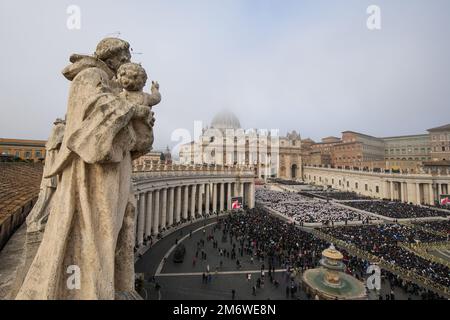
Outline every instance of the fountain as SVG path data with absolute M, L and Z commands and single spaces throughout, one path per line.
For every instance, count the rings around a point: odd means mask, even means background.
M 314 296 L 317 295 L 319 299 L 332 300 L 363 300 L 367 299 L 366 289 L 363 283 L 354 277 L 344 272 L 345 266 L 342 253 L 335 249 L 332 243 L 331 246 L 323 251 L 319 267 L 314 269 L 310 269 L 304 272 L 302 279 L 307 291 Z

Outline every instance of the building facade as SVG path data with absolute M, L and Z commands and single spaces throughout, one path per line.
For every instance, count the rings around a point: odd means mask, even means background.
M 346 131 L 342 133 L 342 138 L 331 137 L 322 139 L 322 142 L 318 143 L 313 142 L 308 144 L 304 143 L 303 155 L 305 164 L 311 166 L 329 166 L 340 169 L 351 169 L 355 168 L 369 170 L 377 169 L 378 171 L 385 170 L 389 170 L 395 172 L 406 172 L 415 173 L 419 172 L 425 163 L 436 161 L 446 161 L 450 160 L 450 125 L 445 125 L 440 127 L 429 129 L 427 134 L 410 135 L 379 138 L 364 134 L 351 131 Z
M 335 144 L 332 149 L 332 163 L 335 167 L 348 168 L 360 167 L 369 162 L 379 161 L 384 159 L 384 143 L 382 139 L 364 134 L 351 131 L 342 132 L 342 142 Z
M 284 138 L 266 130 L 250 129 L 246 130 L 242 129 L 238 118 L 230 112 L 222 112 L 214 117 L 209 128 L 204 129 L 198 141 L 182 145 L 179 152 L 179 164 L 199 164 L 239 166 L 254 166 L 258 178 L 276 178 L 298 180 L 302 178 L 302 141 L 300 135 L 295 131 L 288 133 Z
M 322 142 L 318 143 L 313 143 L 309 145 L 310 151 L 303 154 L 305 159 L 304 163 L 307 165 L 318 166 L 323 165 L 328 166 L 333 164 L 332 158 L 333 152 L 333 147 L 338 144 L 342 142 L 341 138 L 333 137 L 322 138 Z
M 434 128 L 428 130 L 430 137 L 430 148 L 431 146 L 430 155 L 432 161 L 450 161 L 450 124 L 448 124 L 443 126 Z
M 152 163 L 158 163 L 161 161 L 168 164 L 172 164 L 172 158 L 171 153 L 168 146 L 164 152 L 160 151 L 151 151 L 144 155 L 138 158 L 133 161 L 133 166 L 134 168 L 141 167 L 148 167 L 152 165 Z
M 24 160 L 41 161 L 45 159 L 45 155 L 46 153 L 45 148 L 46 140 L 32 140 L 14 139 L 10 139 L 0 138 L 0 155 L 8 156 L 12 156 Z
M 410 135 L 406 136 L 390 137 L 382 138 L 385 144 L 385 161 L 427 161 L 431 160 L 431 155 L 430 138 L 428 134 L 422 134 L 420 135 Z

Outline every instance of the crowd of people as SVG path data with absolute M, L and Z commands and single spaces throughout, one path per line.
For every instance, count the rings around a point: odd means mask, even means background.
M 282 214 L 292 218 L 297 222 L 301 224 L 306 223 L 319 223 L 331 225 L 335 222 L 362 221 L 367 221 L 368 217 L 366 214 L 356 212 L 352 210 L 340 207 L 333 204 L 321 201 L 313 201 L 309 202 L 292 204 L 290 203 L 271 203 L 267 206 Z
M 317 196 L 322 197 L 327 197 L 336 200 L 370 200 L 371 198 L 366 196 L 360 195 L 355 192 L 337 191 L 333 191 L 327 192 L 329 191 L 323 191 L 319 192 L 315 191 L 316 192 L 308 192 L 310 193 Z
M 450 220 L 437 220 L 439 221 L 434 221 L 418 222 L 414 221 L 413 224 L 432 231 L 441 233 L 450 236 Z
M 259 189 L 256 193 L 256 200 L 261 203 L 264 203 L 265 206 L 278 212 L 292 219 L 299 224 L 310 223 L 319 223 L 328 225 L 332 225 L 336 222 L 340 222 L 359 221 L 368 222 L 368 215 L 344 208 L 330 202 L 304 196 L 298 193 L 280 192 L 263 189 Z
M 404 203 L 396 201 L 383 201 L 372 201 L 350 202 L 345 202 L 344 204 L 358 209 L 378 214 L 384 216 L 396 219 L 414 218 L 433 217 L 445 217 L 450 215 L 450 212 L 435 209 L 428 207 L 419 206 L 411 204 Z
M 260 188 L 256 190 L 255 198 L 257 202 L 266 203 L 273 203 L 292 202 L 290 203 L 297 202 L 304 202 L 311 201 L 312 199 L 301 195 L 295 192 L 283 192 L 275 191 L 263 188 Z
M 435 242 L 446 241 L 446 237 L 428 233 L 419 229 L 397 224 L 382 224 L 380 225 L 369 225 L 354 227 L 324 228 L 322 231 L 332 236 L 345 242 L 353 244 L 359 248 L 383 259 L 387 262 L 418 274 L 446 287 L 450 287 L 450 268 L 441 264 L 427 260 L 405 249 L 398 245 L 399 242 L 409 243 L 426 242 L 426 243 Z
M 291 180 L 275 179 L 271 179 L 271 182 L 277 183 L 282 185 L 295 186 L 302 186 L 306 184 L 304 182 L 300 182 Z
M 244 253 L 254 256 L 254 258 L 260 261 L 267 261 L 269 268 L 274 267 L 280 268 L 297 267 L 307 269 L 316 266 L 321 252 L 328 246 L 325 242 L 318 239 L 310 233 L 300 230 L 293 224 L 284 222 L 268 213 L 264 209 L 258 208 L 250 210 L 245 214 L 240 214 L 230 215 L 222 219 L 223 227 L 222 231 L 224 238 L 228 236 L 232 239 L 236 239 L 243 250 Z
M 294 279 L 293 274 L 299 274 L 308 269 L 317 267 L 323 250 L 330 244 L 309 233 L 298 228 L 293 224 L 284 222 L 270 214 L 263 207 L 250 210 L 244 214 L 235 214 L 220 219 L 215 229 L 219 229 L 223 238 L 236 244 L 231 251 L 237 250 L 237 254 L 233 254 L 234 259 L 242 259 L 250 257 L 262 263 L 262 279 L 258 277 L 256 288 L 252 288 L 254 295 L 258 287 L 264 284 L 264 271 L 266 271 L 266 281 L 277 287 L 280 285 L 279 278 L 275 278 L 273 270 L 280 268 L 287 269 L 286 278 L 286 295 L 295 296 L 298 290 L 304 290 L 302 283 L 298 283 L 299 277 Z M 390 288 L 391 293 L 380 297 L 380 299 L 395 299 L 392 289 L 400 289 L 408 296 L 415 296 L 424 299 L 439 299 L 438 295 L 398 276 L 386 270 L 382 270 L 382 283 Z M 347 267 L 345 271 L 363 282 L 367 276 L 366 272 L 369 262 L 348 254 L 345 249 L 339 248 L 344 256 L 344 261 Z M 406 228 L 399 225 L 398 229 L 386 229 L 388 234 L 401 236 L 408 241 L 412 241 L 417 238 L 412 231 L 406 232 Z M 434 269 L 436 266 L 430 264 L 428 269 L 422 263 L 417 269 L 424 267 L 425 276 L 430 276 L 436 281 L 440 275 L 441 283 L 445 283 L 444 270 L 439 270 L 435 273 Z M 421 241 L 432 241 L 437 240 L 436 236 L 418 232 L 418 236 Z M 329 230 L 366 230 L 371 227 L 366 226 L 362 228 L 358 227 L 326 228 Z M 362 240 L 369 238 L 364 231 L 356 233 L 350 242 L 358 238 Z M 386 254 L 386 258 L 390 260 L 398 258 L 395 253 L 393 258 Z M 383 244 L 378 244 L 369 248 L 382 248 Z M 392 238 L 386 238 L 387 242 L 392 243 Z M 310 300 L 315 298 L 309 295 Z M 224 250 L 219 248 L 219 253 Z

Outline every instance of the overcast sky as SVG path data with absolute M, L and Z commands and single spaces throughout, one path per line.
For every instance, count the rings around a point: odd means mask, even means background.
M 120 31 L 120 37 L 130 42 L 135 53 L 132 60 L 143 63 L 151 80 L 159 80 L 163 101 L 156 108 L 155 149 L 176 145 L 170 138 L 172 132 L 179 127 L 193 131 L 193 120 L 202 120 L 207 125 L 215 114 L 225 108 L 232 110 L 245 128 L 281 129 L 282 134 L 289 130 L 297 130 L 303 138 L 310 137 L 316 140 L 329 135 L 338 135 L 345 130 L 354 130 L 377 136 L 386 136 L 421 133 L 431 127 L 450 123 L 450 0 L 359 0 L 325 1 L 221 0 L 82 1 L 42 0 L 36 1 L 0 0 L 0 138 L 46 139 L 54 119 L 65 115 L 69 83 L 61 74 L 71 53 L 92 54 L 99 39 Z M 381 31 L 368 31 L 366 8 L 373 3 L 381 8 Z M 81 10 L 81 30 L 69 30 L 66 25 L 68 5 L 78 5 Z

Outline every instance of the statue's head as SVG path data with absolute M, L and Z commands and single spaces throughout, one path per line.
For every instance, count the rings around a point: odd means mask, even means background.
M 129 43 L 125 41 L 118 38 L 106 38 L 101 40 L 97 46 L 95 53 L 96 57 L 106 63 L 112 71 L 116 72 L 122 64 L 130 62 L 131 58 L 130 47 Z
M 117 72 L 117 78 L 119 82 L 123 88 L 129 91 L 141 91 L 145 86 L 147 79 L 147 75 L 145 70 L 140 64 L 132 63 L 125 63 L 120 66 Z

